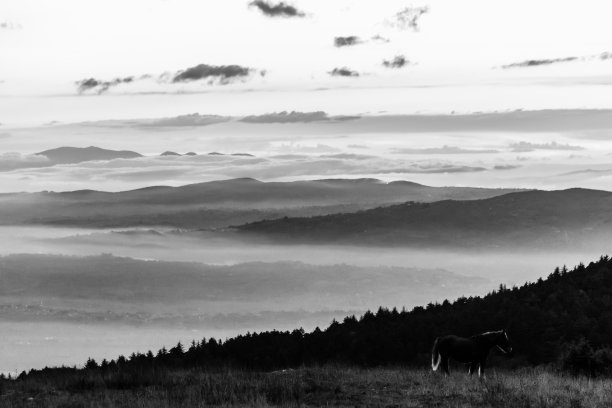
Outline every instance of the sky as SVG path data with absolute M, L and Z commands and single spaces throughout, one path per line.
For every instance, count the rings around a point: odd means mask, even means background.
M 433 184 L 552 188 L 579 186 L 607 188 L 610 173 L 607 164 L 612 148 L 600 132 L 593 136 L 586 117 L 582 129 L 527 133 L 501 129 L 484 134 L 480 128 L 445 132 L 416 132 L 392 127 L 394 118 L 387 119 L 393 131 L 358 131 L 358 127 L 335 123 L 327 127 L 305 122 L 287 125 L 242 123 L 239 117 L 286 111 L 312 112 L 363 117 L 416 114 L 464 114 L 551 109 L 612 109 L 612 27 L 607 20 L 612 7 L 601 1 L 497 1 L 473 0 L 397 1 L 301 0 L 278 2 L 231 0 L 53 0 L 3 0 L 0 4 L 0 173 L 2 191 L 81 188 L 126 189 L 151 184 L 173 184 L 255 175 L 265 180 L 373 176 L 385 179 L 407 179 Z M 34 153 L 62 145 L 134 150 L 152 157 L 164 151 L 241 152 L 257 156 L 245 167 L 226 164 L 204 166 L 201 158 L 148 158 L 128 163 L 95 163 L 97 170 L 81 171 L 81 165 L 40 166 Z M 194 113 L 232 117 L 228 122 L 209 126 L 147 126 L 126 120 L 172 118 Z M 514 152 L 512 145 L 525 142 L 541 146 L 529 152 Z M 309 156 L 281 163 L 274 157 L 285 153 Z M 331 159 L 319 156 L 328 154 L 358 155 Z M 82 125 L 83 121 L 112 121 L 101 125 Z M 359 155 L 373 156 L 366 166 Z M 460 149 L 449 154 L 446 147 Z M 416 154 L 405 149 L 423 149 Z M 36 162 L 33 168 L 22 163 Z
M 445 0 L 413 2 L 390 0 L 384 2 L 336 0 L 332 2 L 315 0 L 288 2 L 299 14 L 293 17 L 267 15 L 249 1 L 173 0 L 88 1 L 70 0 L 4 0 L 0 5 L 0 90 L 2 123 L 32 123 L 61 96 L 70 100 L 59 104 L 75 108 L 55 113 L 57 120 L 71 120 L 68 110 L 90 110 L 75 119 L 100 117 L 90 111 L 105 110 L 104 98 L 83 102 L 86 96 L 95 96 L 199 93 L 201 97 L 179 102 L 187 107 L 197 107 L 199 99 L 206 105 L 214 94 L 232 94 L 221 98 L 219 111 L 233 105 L 241 114 L 258 108 L 256 102 L 240 93 L 265 91 L 268 104 L 282 110 L 280 103 L 298 106 L 303 99 L 323 110 L 376 112 L 381 93 L 397 103 L 381 103 L 386 109 L 399 110 L 411 88 L 444 88 L 430 93 L 433 99 L 456 93 L 495 95 L 499 88 L 522 86 L 521 94 L 537 95 L 541 108 L 559 105 L 558 93 L 547 88 L 562 88 L 566 94 L 576 94 L 575 104 L 610 107 L 612 100 L 605 95 L 611 79 L 612 60 L 596 58 L 611 50 L 612 29 L 607 20 L 611 6 L 601 1 L 525 1 Z M 159 77 L 165 74 L 170 76 L 201 64 L 216 66 L 235 65 L 253 70 L 247 76 L 228 81 L 204 80 L 173 82 Z M 154 114 L 159 108 L 160 98 L 135 98 L 141 109 L 132 109 L 133 98 L 114 99 L 112 104 L 142 116 L 149 105 Z M 121 83 L 98 95 L 99 87 L 79 94 L 76 82 L 91 78 L 104 82 L 133 76 L 132 83 Z M 493 108 L 524 108 L 526 98 L 504 91 L 501 98 L 512 100 L 492 102 Z M 454 97 L 454 105 L 424 101 L 425 111 L 471 110 L 460 106 L 463 99 Z M 332 95 L 330 104 L 322 88 L 331 92 L 358 88 L 362 102 L 341 106 L 355 95 Z M 570 57 L 578 59 L 530 67 L 500 68 L 528 60 L 556 60 Z M 392 62 L 396 56 L 404 56 L 406 64 L 400 68 L 385 68 L 384 61 Z M 356 37 L 353 45 L 335 47 L 335 37 Z M 360 76 L 332 76 L 333 68 L 346 68 Z M 398 14 L 415 19 L 413 24 L 401 23 Z M 417 101 L 404 108 L 409 111 L 419 111 Z M 475 102 L 474 110 L 482 110 L 484 102 Z M 373 101 L 368 98 L 370 91 L 376 94 Z M 15 105 L 25 113 L 17 115 Z

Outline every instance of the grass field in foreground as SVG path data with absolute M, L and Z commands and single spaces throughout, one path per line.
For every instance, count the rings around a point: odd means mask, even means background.
M 130 378 L 112 377 L 102 378 L 99 374 L 67 376 L 46 381 L 31 378 L 24 381 L 4 382 L 0 390 L 0 408 L 21 407 L 71 408 L 82 407 L 146 407 L 263 406 L 295 407 L 301 406 L 392 407 L 572 407 L 612 407 L 612 380 L 566 376 L 538 370 L 502 371 L 490 370 L 485 381 L 468 377 L 464 371 L 458 369 L 449 377 L 423 369 L 404 369 L 400 368 L 362 369 L 338 367 L 321 367 L 263 373 L 230 370 L 213 372 L 199 371 L 184 371 L 157 373 L 149 379 L 149 385 L 132 387 Z

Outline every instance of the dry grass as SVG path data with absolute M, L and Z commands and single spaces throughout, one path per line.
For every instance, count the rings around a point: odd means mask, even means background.
M 201 372 L 203 371 L 177 372 L 158 377 L 155 384 L 133 389 L 109 389 L 102 378 L 90 378 L 86 381 L 72 384 L 68 381 L 44 383 L 33 380 L 5 384 L 0 397 L 0 406 L 4 408 L 23 407 L 73 408 L 82 407 L 141 407 L 145 408 L 170 407 L 246 406 L 265 407 L 273 406 L 290 407 L 314 406 L 377 407 L 532 407 L 549 408 L 612 407 L 612 381 L 605 379 L 574 378 L 537 370 L 524 370 L 512 372 L 490 372 L 484 381 L 456 372 L 448 378 L 428 370 L 406 369 L 364 369 L 333 367 L 322 367 L 267 373 L 252 373 L 241 371 Z

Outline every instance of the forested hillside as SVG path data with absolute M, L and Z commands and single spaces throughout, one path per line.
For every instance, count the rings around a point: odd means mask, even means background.
M 341 322 L 334 322 L 324 330 L 316 329 L 308 334 L 298 328 L 290 332 L 273 331 L 254 334 L 247 334 L 226 340 L 206 339 L 187 345 L 178 344 L 169 350 L 163 349 L 156 353 L 136 354 L 109 362 L 87 361 L 86 369 L 121 374 L 132 381 L 142 381 L 160 370 L 199 367 L 234 367 L 261 370 L 273 370 L 315 364 L 337 363 L 370 367 L 384 365 L 425 365 L 429 363 L 431 345 L 436 336 L 452 333 L 465 336 L 506 327 L 515 351 L 514 357 L 503 363 L 508 366 L 530 366 L 544 364 L 593 375 L 610 371 L 612 335 L 612 259 L 604 256 L 586 266 L 581 264 L 573 269 L 556 268 L 547 279 L 512 288 L 501 286 L 498 290 L 483 297 L 460 298 L 452 302 L 446 301 L 441 304 L 431 304 L 408 311 L 379 309 L 376 313 L 369 312 L 360 317 L 348 316 Z M 70 371 L 74 369 L 55 369 L 33 372 L 29 375 L 40 376 Z
M 410 202 L 351 213 L 343 213 L 309 217 L 289 217 L 255 222 L 237 227 L 238 231 L 245 235 L 255 235 L 284 243 L 331 243 L 382 246 L 404 246 L 430 248 L 455 246 L 477 248 L 497 248 L 534 247 L 540 248 L 563 247 L 588 247 L 592 243 L 612 236 L 612 192 L 576 188 L 556 191 L 527 191 L 510 193 L 490 198 L 461 201 L 455 200 L 444 200 L 431 203 Z

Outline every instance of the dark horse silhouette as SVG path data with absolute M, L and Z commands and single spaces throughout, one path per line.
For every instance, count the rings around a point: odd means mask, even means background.
M 485 363 L 489 352 L 492 347 L 497 346 L 503 353 L 507 354 L 512 352 L 512 348 L 505 330 L 482 333 L 468 338 L 451 335 L 436 338 L 432 352 L 432 368 L 435 372 L 440 364 L 445 374 L 449 375 L 449 359 L 451 358 L 463 363 L 469 363 L 469 374 L 472 375 L 478 367 L 479 376 L 484 376 Z

